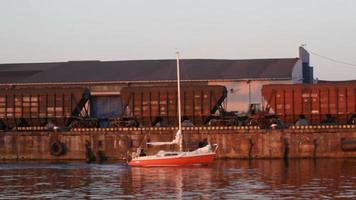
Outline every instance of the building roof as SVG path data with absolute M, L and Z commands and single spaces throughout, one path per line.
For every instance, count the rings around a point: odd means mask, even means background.
M 41 72 L 48 70 L 57 66 L 62 63 L 21 63 L 19 64 L 0 64 L 0 84 L 3 83 L 16 83 L 20 81 L 22 81 Z
M 130 82 L 153 81 L 176 81 L 176 60 L 132 60 L 130 61 L 73 61 L 57 63 L 0 64 L 0 83 L 27 84 L 52 83 L 115 82 Z M 224 80 L 269 79 L 291 79 L 293 69 L 299 58 L 286 58 L 282 59 L 262 59 L 240 60 L 199 59 L 189 59 L 181 60 L 181 79 L 193 81 L 206 80 Z M 6 75 L 11 73 L 11 77 Z

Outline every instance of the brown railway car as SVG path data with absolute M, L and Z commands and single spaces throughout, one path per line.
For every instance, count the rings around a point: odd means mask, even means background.
M 176 125 L 178 112 L 177 111 L 177 90 L 176 86 L 170 86 L 168 87 L 127 87 L 122 89 L 121 93 L 126 110 L 126 113 L 139 121 L 140 124 L 144 126 L 154 126 L 157 122 L 168 125 Z M 209 116 L 217 111 L 226 98 L 227 94 L 227 89 L 223 86 L 181 86 L 181 108 L 183 119 L 189 119 L 195 125 L 201 125 L 205 123 Z
M 68 88 L 64 89 L 52 88 L 50 89 L 0 89 L 0 121 L 9 128 L 21 126 L 42 126 L 49 118 L 56 126 L 67 126 L 77 117 L 79 117 L 82 110 L 88 100 L 89 100 L 90 94 L 88 90 L 81 88 Z
M 300 114 L 303 114 L 307 119 L 307 120 L 313 124 L 319 124 L 323 122 L 328 115 L 335 119 L 336 123 L 344 124 L 349 122 L 355 118 L 356 108 L 356 83 L 323 83 L 321 84 L 295 84 L 291 85 L 285 84 L 265 85 L 262 89 L 262 94 L 265 102 L 264 103 L 267 110 L 269 109 L 285 122 L 291 124 L 295 122 Z

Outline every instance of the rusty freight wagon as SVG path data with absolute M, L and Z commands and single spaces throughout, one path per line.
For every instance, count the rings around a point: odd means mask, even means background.
M 0 89 L 0 120 L 3 125 L 5 124 L 7 128 L 11 128 L 21 126 L 41 126 L 50 120 L 56 125 L 61 127 L 68 126 L 77 118 L 79 117 L 88 100 L 89 100 L 90 94 L 88 90 L 81 88 L 68 88 L 64 89 L 54 88 L 48 89 L 42 88 L 44 89 Z
M 297 84 L 289 85 L 285 84 L 265 85 L 262 89 L 262 94 L 265 101 L 264 103 L 267 110 L 269 109 L 285 122 L 291 124 L 295 122 L 300 114 L 303 114 L 307 119 L 307 120 L 313 124 L 319 124 L 325 122 L 325 119 L 330 117 L 337 123 L 345 124 L 346 123 L 352 123 L 356 118 L 355 114 L 356 112 L 356 83 L 323 83 L 321 84 Z
M 123 100 L 125 106 L 126 104 L 126 113 L 136 119 L 142 126 L 155 126 L 158 122 L 160 126 L 177 125 L 177 90 L 176 86 L 169 86 L 167 87 L 127 87 L 122 89 L 121 93 Z M 182 115 L 185 120 L 189 119 L 195 125 L 201 125 L 205 123 L 209 116 L 215 113 L 225 100 L 228 92 L 224 86 L 181 86 L 181 95 Z

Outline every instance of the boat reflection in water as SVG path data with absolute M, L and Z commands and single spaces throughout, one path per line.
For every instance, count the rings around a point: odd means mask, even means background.
M 213 169 L 209 167 L 175 167 L 138 168 L 130 168 L 130 174 L 132 181 L 132 192 L 137 195 L 145 195 L 145 192 L 149 191 L 151 197 L 163 199 L 181 199 L 190 197 L 194 198 L 198 197 L 201 198 L 212 199 L 209 193 L 210 192 L 202 193 L 199 192 L 200 189 L 205 188 L 207 191 L 212 188 L 210 187 L 213 174 Z M 190 185 L 194 181 L 194 188 Z M 195 187 L 197 191 L 193 191 Z

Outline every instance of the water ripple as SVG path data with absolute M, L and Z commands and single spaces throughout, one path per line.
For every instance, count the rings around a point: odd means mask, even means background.
M 6 163 L 0 164 L 0 199 L 36 198 L 41 199 L 53 198 L 66 199 L 148 199 L 273 199 L 335 199 L 356 198 L 356 164 L 355 159 L 343 160 L 325 160 L 290 160 L 287 164 L 280 160 L 255 160 L 251 161 L 239 160 L 218 161 L 209 167 L 179 168 L 131 168 L 122 163 L 106 164 L 102 165 L 96 164 L 72 163 Z

